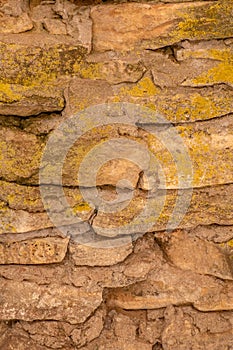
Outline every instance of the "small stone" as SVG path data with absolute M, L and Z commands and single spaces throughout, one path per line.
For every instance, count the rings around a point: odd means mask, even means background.
M 73 260 L 75 264 L 80 266 L 84 265 L 93 266 L 108 266 L 116 264 L 124 260 L 128 255 L 132 253 L 133 248 L 132 243 L 124 244 L 118 246 L 119 242 L 116 247 L 108 247 L 102 248 L 101 245 L 101 240 L 98 247 L 90 245 L 74 244 L 70 244 L 69 249 Z
M 45 264 L 61 262 L 64 258 L 66 253 L 69 240 L 69 238 L 50 237 L 26 239 L 21 241 L 17 241 L 11 240 L 1 242 L 1 235 L 0 238 L 0 264 Z
M 55 19 L 45 19 L 44 21 L 44 25 L 46 29 L 50 34 L 59 35 L 65 35 L 67 34 L 66 25 L 59 20 Z

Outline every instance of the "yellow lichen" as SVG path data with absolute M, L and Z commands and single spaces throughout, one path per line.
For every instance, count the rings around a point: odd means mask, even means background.
M 226 95 L 221 96 L 217 96 L 211 92 L 207 94 L 201 94 L 197 92 L 188 96 L 184 94 L 177 94 L 173 96 L 168 97 L 161 95 L 157 98 L 154 104 L 150 103 L 148 106 L 153 109 L 159 111 L 166 118 L 171 121 L 177 121 L 175 122 L 186 121 L 207 120 L 212 118 L 226 114 L 231 112 L 233 108 L 232 101 L 231 97 Z
M 142 78 L 137 84 L 132 87 L 122 87 L 120 90 L 119 96 L 123 97 L 123 96 L 142 97 L 153 96 L 159 93 L 159 89 L 157 88 L 149 77 L 144 77 L 146 78 Z
M 217 63 L 216 66 L 203 73 L 199 76 L 193 79 L 192 78 L 192 83 L 198 85 L 210 85 L 218 83 L 225 83 L 231 85 L 233 85 L 233 52 L 229 49 L 225 50 L 209 50 L 210 57 L 211 57 L 216 60 L 221 62 Z
M 78 204 L 72 208 L 73 214 L 75 214 L 81 212 L 88 212 L 93 209 L 89 206 L 89 204 L 85 202 L 83 202 Z
M 233 248 L 233 239 L 229 241 L 228 240 L 227 245 L 231 248 Z
M 79 47 L 64 45 L 56 45 L 42 48 L 40 47 L 31 47 L 29 48 L 22 45 L 17 45 L 13 44 L 7 45 L 4 43 L 0 43 L 1 65 L 0 71 L 2 83 L 20 84 L 26 86 L 32 86 L 55 80 L 58 76 L 62 76 L 75 74 L 85 54 L 85 50 L 83 48 Z
M 101 71 L 100 73 L 101 64 L 99 63 L 93 63 L 89 64 L 83 64 L 80 69 L 80 74 L 82 78 L 89 79 L 100 79 L 101 77 Z
M 6 83 L 2 83 L 0 80 L 0 102 L 7 103 L 11 103 L 19 101 L 22 97 L 22 92 L 21 94 L 18 90 L 17 92 L 17 87 L 15 87 L 11 84 Z M 21 93 L 23 89 L 22 87 L 21 91 Z
M 179 22 L 177 28 L 169 33 L 169 37 L 175 38 L 178 41 L 185 38 L 195 39 L 216 38 L 223 38 L 227 37 L 232 36 L 233 18 L 232 20 L 233 1 L 223 0 L 221 2 L 217 2 L 214 4 L 207 3 L 200 6 L 194 6 L 181 12 L 180 16 L 182 20 Z

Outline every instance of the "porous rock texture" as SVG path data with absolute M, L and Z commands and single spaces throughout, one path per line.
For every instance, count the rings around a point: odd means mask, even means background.
M 0 0 L 0 263 L 0 350 L 84 349 L 92 350 L 233 350 L 233 59 L 233 0 L 145 0 L 141 1 L 99 0 Z M 63 187 L 69 210 L 80 218 L 77 225 L 69 224 L 66 233 L 51 220 L 50 209 L 42 199 L 41 188 L 54 200 L 56 213 L 66 215 L 54 173 L 57 167 L 40 165 L 50 135 L 67 119 L 91 105 L 125 102 L 148 108 L 162 115 L 168 123 L 159 126 L 151 121 L 150 127 L 152 131 L 158 128 L 161 135 L 172 127 L 182 139 L 191 159 L 193 175 L 190 187 L 183 190 L 191 193 L 190 203 L 182 220 L 174 230 L 166 230 L 179 190 L 176 165 L 167 149 L 173 141 L 166 137 L 166 144 L 162 145 L 140 125 L 112 124 L 95 127 L 79 137 L 67 154 L 62 171 Z M 139 165 L 112 152 L 112 159 L 99 168 L 95 183 L 98 191 L 114 209 L 113 201 L 120 192 L 122 203 L 133 193 L 133 198 L 127 207 L 115 212 L 94 209 L 86 199 L 93 192 L 92 183 L 88 178 L 91 168 L 86 168 L 84 183 L 76 176 L 82 160 L 95 147 L 110 139 L 119 140 L 130 140 L 146 146 L 153 151 L 162 166 L 166 182 L 154 181 L 157 191 L 153 191 Z M 154 220 L 153 213 L 144 214 L 144 221 L 154 223 L 144 232 L 129 232 L 129 236 L 122 236 L 122 226 L 132 221 L 145 204 L 154 206 L 155 196 L 162 197 L 165 191 L 166 200 L 158 218 Z M 39 168 L 50 174 L 51 184 L 40 182 Z M 132 143 L 127 151 L 143 163 L 142 156 L 136 152 Z

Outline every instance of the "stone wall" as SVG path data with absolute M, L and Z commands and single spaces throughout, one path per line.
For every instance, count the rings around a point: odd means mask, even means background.
M 0 0 L 0 184 L 0 349 L 5 350 L 79 349 L 96 350 L 233 350 L 233 121 L 233 2 L 229 0 L 198 1 L 172 0 L 136 1 Z M 131 140 L 125 154 L 112 150 L 112 158 L 100 167 L 94 179 L 97 191 L 111 207 L 112 200 L 119 198 L 118 206 L 133 194 L 132 200 L 123 210 L 113 212 L 93 207 L 85 198 L 93 192 L 93 184 L 88 178 L 92 168 L 85 168 L 83 183 L 77 176 L 82 161 L 94 148 L 114 139 L 119 144 Z M 130 124 L 118 122 L 94 125 L 99 116 L 96 105 L 111 106 L 110 113 L 123 113 L 126 107 L 134 105 L 133 113 L 141 110 L 154 116 L 149 123 L 142 119 Z M 69 149 L 62 168 L 62 181 L 68 208 L 63 207 L 63 198 L 55 175 L 66 138 L 73 137 L 73 130 L 69 120 L 75 114 L 79 122 L 85 124 L 90 113 L 84 109 L 91 107 L 92 115 L 90 124 Z M 136 143 L 148 148 L 161 164 L 166 182 L 160 182 L 160 172 L 149 181 L 143 167 L 143 159 L 134 147 Z M 182 154 L 174 160 L 173 134 L 180 138 L 189 155 L 193 170 L 190 186 L 180 189 L 179 170 L 186 177 L 187 164 L 177 168 L 182 162 Z M 147 203 L 150 209 L 164 197 L 164 205 L 156 219 L 153 212 L 144 214 L 143 220 L 152 224 L 141 230 L 128 229 L 125 236 L 124 226 L 131 223 Z M 181 207 L 181 220 L 172 231 L 166 229 L 177 199 L 190 193 L 190 202 L 185 210 Z M 71 126 L 50 151 L 50 164 L 42 161 L 49 140 L 60 125 Z M 127 159 L 127 152 L 138 158 L 139 165 Z M 164 144 L 154 137 L 154 130 L 165 140 Z M 50 206 L 46 206 L 43 193 L 49 198 Z M 70 212 L 73 219 L 78 216 L 78 222 L 70 222 Z M 156 119 L 159 114 L 165 123 Z M 104 160 L 110 155 L 105 150 Z M 58 215 L 60 224 L 54 223 Z

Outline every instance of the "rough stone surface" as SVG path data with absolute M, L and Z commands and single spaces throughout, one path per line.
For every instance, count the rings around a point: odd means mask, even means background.
M 114 248 L 101 248 L 97 246 L 95 247 L 90 246 L 86 245 L 81 245 L 77 246 L 76 244 L 70 246 L 70 251 L 72 258 L 74 261 L 75 265 L 102 266 L 107 266 L 116 264 L 124 260 L 132 251 L 132 244 L 129 243 L 128 245 L 118 246 Z
M 129 50 L 129 47 L 134 48 L 154 49 L 171 44 L 184 39 L 193 39 L 191 40 L 231 37 L 232 33 L 232 23 L 230 17 L 232 6 L 231 2 L 216 3 L 209 1 L 205 3 L 196 1 L 192 4 L 187 2 L 183 4 L 142 4 L 128 3 L 115 6 L 111 4 L 107 6 L 100 6 L 94 7 L 91 14 L 93 21 L 94 48 L 99 51 L 110 50 Z
M 101 304 L 102 298 L 102 292 L 97 288 L 89 291 L 82 288 L 78 289 L 72 286 L 63 285 L 58 283 L 47 286 L 39 286 L 35 283 L 25 281 L 20 284 L 14 281 L 7 281 L 1 280 L 1 299 L 2 299 L 0 316 L 2 320 L 19 319 L 27 321 L 40 320 L 63 320 L 72 323 L 79 323 L 84 322 L 91 313 Z M 11 303 L 11 308 L 7 307 Z
M 233 161 L 232 157 L 233 141 L 233 125 L 231 116 L 222 117 L 222 123 L 216 128 L 214 120 L 187 125 L 177 126 L 176 130 L 183 139 L 184 144 L 188 147 L 189 155 L 192 162 L 193 172 L 193 187 L 199 187 L 213 185 L 218 185 L 232 182 L 232 167 Z M 126 132 L 135 141 L 146 145 L 145 139 L 150 149 L 157 149 L 156 158 L 163 163 L 163 169 L 167 178 L 166 189 L 177 188 L 177 172 L 172 159 L 171 155 L 156 137 L 152 138 L 148 133 L 133 127 L 127 129 L 116 127 L 107 126 L 100 128 L 91 130 L 89 133 L 90 141 L 84 134 L 69 151 L 64 165 L 63 178 L 64 185 L 79 185 L 77 174 L 80 164 L 83 159 L 94 146 L 98 147 L 100 143 L 116 138 L 124 141 Z M 41 158 L 45 145 L 42 138 L 32 135 L 28 136 L 28 127 L 25 126 L 25 132 L 18 128 L 6 127 L 1 128 L 0 134 L 2 158 L 0 159 L 2 167 L 1 172 L 1 177 L 9 181 L 14 181 L 20 178 L 23 178 L 32 184 L 38 184 L 38 180 L 33 179 L 38 173 Z M 133 152 L 139 166 L 127 159 L 127 151 L 119 157 L 117 150 L 112 149 L 110 154 L 109 147 L 106 152 L 106 156 L 110 156 L 114 159 L 107 162 L 100 167 L 96 179 L 96 184 L 100 186 L 107 185 L 117 186 L 122 187 L 118 184 L 121 179 L 127 180 L 132 184 L 125 187 L 136 188 L 139 178 L 140 172 L 148 170 L 149 164 L 149 160 L 143 159 L 143 154 L 140 148 L 136 149 L 133 143 L 128 152 Z M 107 87 L 106 85 L 98 82 L 93 83 L 93 90 L 91 84 L 88 86 L 89 92 L 84 90 L 86 82 L 80 86 L 79 83 L 76 88 L 82 89 L 88 99 L 88 93 L 94 93 L 94 89 L 102 94 Z M 77 103 L 81 93 L 79 95 L 75 94 L 70 98 L 70 103 Z M 160 134 L 165 140 L 170 137 L 169 132 L 161 130 Z M 24 168 L 19 167 L 15 154 L 20 157 L 24 163 Z M 93 181 L 83 180 L 83 184 L 87 187 L 91 187 Z M 150 131 L 156 130 L 156 126 L 151 125 Z M 86 165 L 86 175 L 91 171 Z M 45 163 L 45 172 L 50 170 L 49 165 L 47 168 Z M 68 106 L 67 113 L 72 114 Z M 89 162 L 89 167 L 93 166 L 93 162 Z M 202 145 L 202 151 L 200 152 L 199 146 Z M 55 125 L 60 121 L 54 120 Z M 25 142 L 29 144 L 25 149 Z M 88 175 L 84 177 L 88 180 Z
M 33 23 L 27 12 L 25 12 L 25 10 L 27 6 L 25 2 L 26 1 L 21 0 L 17 1 L 13 0 L 8 0 L 10 1 L 1 1 L 0 6 L 1 15 L 0 24 L 0 33 L 9 34 L 13 33 L 14 34 L 21 33 L 32 30 L 33 28 Z
M 233 349 L 233 124 L 233 42 L 232 1 L 180 0 L 0 0 L 0 306 L 0 350 L 7 350 L 228 350 Z M 50 165 L 42 159 L 48 140 L 72 115 L 77 122 L 77 132 L 84 124 L 89 131 L 83 132 L 70 148 L 61 164 L 60 159 L 66 141 L 72 140 L 74 127 L 66 127 L 67 140 L 60 132 L 55 146 L 49 149 Z M 107 111 L 113 122 L 105 126 L 105 117 L 93 106 L 119 102 L 135 104 L 134 122 L 129 125 L 126 104 L 121 110 L 124 116 L 119 122 L 118 108 L 112 105 Z M 192 166 L 192 176 L 174 138 L 174 132 L 179 135 L 182 147 L 186 147 Z M 158 163 L 153 163 L 142 149 L 152 152 Z M 182 219 L 171 231 L 171 217 Z M 56 172 L 61 165 L 62 191 Z M 151 112 L 138 113 L 139 107 L 149 107 Z M 178 183 L 185 175 L 190 175 L 190 182 Z M 86 107 L 93 107 L 92 115 L 82 112 Z M 163 121 L 152 116 L 152 111 L 164 117 Z M 162 206 L 156 216 L 155 210 L 161 202 Z M 114 138 L 114 146 L 105 147 Z M 191 201 L 185 208 L 187 197 Z M 99 154 L 104 161 L 99 164 Z M 155 172 L 149 171 L 151 163 Z M 175 211 L 177 200 L 180 205 Z M 100 125 L 94 128 L 96 120 Z
M 175 265 L 180 268 L 185 270 L 189 270 L 203 274 L 211 275 L 216 276 L 223 279 L 232 279 L 233 277 L 229 262 L 227 255 L 213 244 L 214 243 L 204 241 L 196 237 L 188 235 L 181 231 L 179 231 L 166 238 L 163 235 L 161 238 L 161 243 L 170 261 Z
M 205 349 L 209 348 L 214 350 L 227 348 L 232 346 L 232 327 L 230 324 L 229 315 L 226 313 L 212 313 L 207 315 L 204 313 L 199 313 L 189 307 L 185 307 L 183 308 L 170 308 L 166 314 L 166 325 L 162 335 L 162 340 L 165 349 L 181 349 L 194 348 Z M 221 328 L 224 324 L 225 335 L 223 335 Z M 183 332 L 179 332 L 182 328 Z
M 232 294 L 233 288 L 232 282 L 226 282 L 222 285 L 221 281 L 210 277 L 204 277 L 194 272 L 182 271 L 166 264 L 159 270 L 153 270 L 149 275 L 146 282 L 139 282 L 131 286 L 122 288 L 121 290 L 117 289 L 110 291 L 109 302 L 112 307 L 118 307 L 130 310 L 151 309 L 162 308 L 171 305 L 181 305 L 192 304 L 197 310 L 203 311 L 232 310 L 233 296 Z
M 50 237 L 48 238 L 37 238 L 20 241 L 4 241 L 0 243 L 0 264 L 40 264 L 55 263 L 60 262 L 64 259 L 66 252 L 69 239 L 67 238 L 63 239 L 54 237 Z

